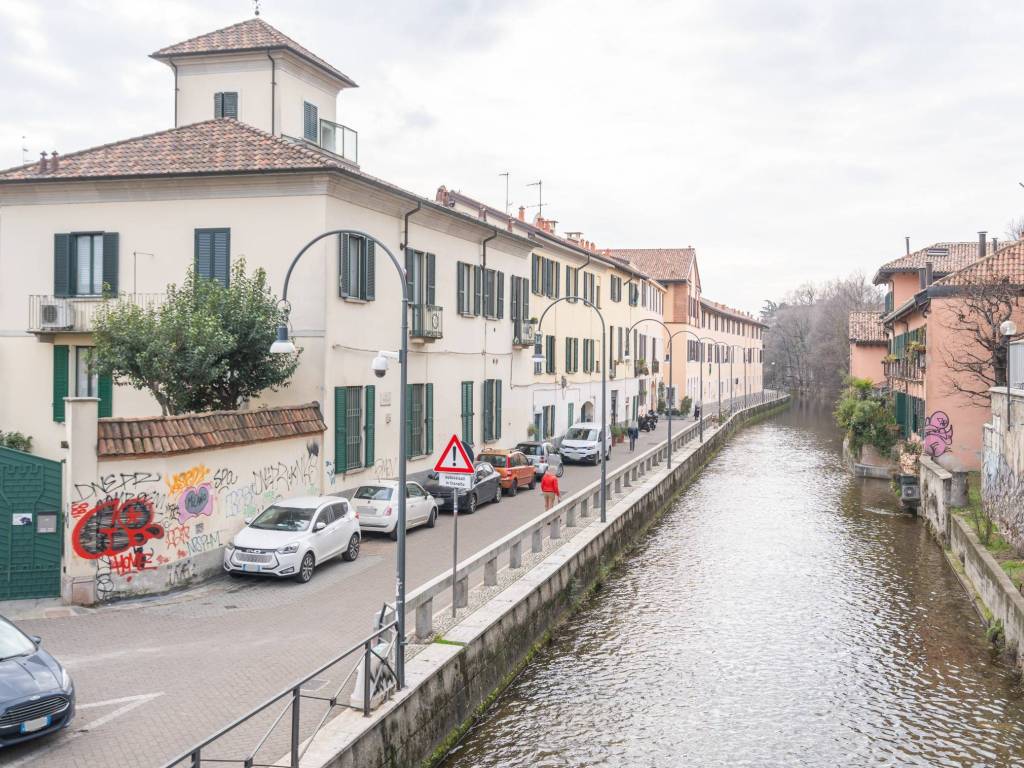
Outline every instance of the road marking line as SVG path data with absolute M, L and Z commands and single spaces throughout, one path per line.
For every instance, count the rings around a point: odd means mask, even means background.
M 129 702 L 135 702 L 141 700 L 148 700 L 164 694 L 161 692 L 154 694 L 148 694 L 129 696 L 85 704 L 80 704 L 76 705 L 76 710 L 81 710 L 104 706 Z

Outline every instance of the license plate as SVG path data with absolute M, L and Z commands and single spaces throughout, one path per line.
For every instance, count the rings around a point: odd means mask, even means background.
M 48 715 L 43 717 L 31 720 L 21 723 L 20 728 L 20 733 L 27 733 L 40 730 L 50 725 L 51 719 Z
M 241 569 L 245 572 L 254 572 L 258 569 L 256 566 L 249 564 L 243 564 Z

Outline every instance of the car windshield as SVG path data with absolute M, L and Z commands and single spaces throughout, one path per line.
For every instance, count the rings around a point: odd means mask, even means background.
M 273 505 L 267 509 L 254 520 L 250 527 L 262 530 L 286 531 L 291 532 L 304 531 L 308 529 L 315 510 L 311 508 L 295 508 Z
M 565 440 L 597 441 L 598 439 L 597 429 L 590 429 L 574 427 L 566 431 Z
M 384 501 L 389 501 L 392 497 L 393 489 L 385 486 L 369 485 L 359 486 L 354 495 L 354 498 L 363 500 Z
M 503 454 L 486 454 L 478 457 L 481 462 L 486 462 L 497 468 L 506 468 L 506 456 Z
M 538 456 L 542 455 L 542 446 L 538 444 L 530 444 L 522 443 L 517 446 L 517 450 L 518 450 L 529 456 Z
M 31 654 L 36 650 L 34 643 L 14 626 L 4 621 L 0 621 L 0 659 Z

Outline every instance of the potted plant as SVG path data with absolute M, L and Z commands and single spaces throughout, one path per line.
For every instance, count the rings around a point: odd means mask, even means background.
M 534 440 L 538 439 L 539 430 L 536 424 L 531 422 L 528 425 L 527 431 L 529 439 Z
M 625 435 L 625 430 L 622 426 L 618 425 L 612 425 L 611 432 L 613 440 L 613 444 L 620 444 L 624 441 Z

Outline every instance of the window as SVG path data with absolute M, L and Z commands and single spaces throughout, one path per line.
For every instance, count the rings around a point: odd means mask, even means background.
M 534 345 L 534 374 L 538 375 L 542 373 L 544 364 L 542 360 L 543 354 L 542 337 L 537 334 Z
M 555 426 L 555 405 L 543 406 L 542 419 L 542 427 L 541 434 L 543 438 L 548 438 L 554 436 Z
M 565 269 L 566 277 L 566 296 L 574 300 L 579 296 L 579 269 L 571 266 L 567 264 Z
M 638 306 L 639 300 L 639 290 L 638 286 L 633 282 L 628 283 L 629 291 L 629 300 L 628 302 L 630 306 Z
M 54 234 L 54 274 L 53 292 L 56 297 L 114 295 L 118 294 L 118 266 L 119 234 L 110 232 L 98 233 Z
M 574 403 L 570 401 L 567 405 L 567 428 L 571 428 L 574 423 Z
M 531 258 L 531 282 L 532 292 L 536 295 L 543 295 L 542 276 L 542 269 L 543 271 L 542 259 L 539 255 L 533 254 Z
M 473 419 L 473 381 L 463 381 L 460 386 L 461 394 L 461 438 L 464 443 L 471 445 L 473 442 L 473 434 L 474 430 Z
M 75 397 L 98 397 L 98 376 L 92 369 L 92 347 L 75 347 Z
M 345 234 L 339 238 L 339 295 L 343 298 L 355 299 L 370 301 L 375 299 L 375 243 L 361 236 Z
M 238 92 L 218 92 L 214 94 L 214 113 L 215 118 L 225 118 L 238 119 Z
M 514 340 L 518 343 L 522 340 L 529 323 L 529 285 L 527 279 L 513 275 L 510 279 L 510 286 L 511 300 L 510 317 L 513 323 Z
M 195 229 L 195 272 L 197 277 L 218 280 L 225 288 L 229 285 L 230 263 L 230 229 L 224 228 L 216 229 Z
M 318 143 L 319 130 L 318 109 L 315 105 L 308 102 L 304 102 L 303 107 L 303 137 L 311 142 Z
M 336 387 L 334 391 L 334 472 L 338 474 L 362 467 L 373 466 L 375 457 L 375 386 L 370 385 L 365 387 L 352 386 L 348 387 Z
M 406 439 L 407 458 L 429 454 L 433 452 L 433 383 L 425 384 L 408 384 L 406 393 L 407 403 Z
M 483 272 L 483 313 L 485 317 L 492 319 L 501 319 L 504 315 L 504 272 L 486 268 Z
M 610 291 L 610 297 L 613 302 L 620 302 L 622 298 L 622 278 L 613 275 L 611 278 Z
M 483 381 L 483 438 L 485 442 L 501 439 L 502 415 L 502 384 L 500 379 L 488 379 Z
M 468 263 L 459 262 L 456 264 L 457 272 L 457 309 L 458 313 L 464 316 L 471 316 L 475 314 L 479 314 L 479 311 L 474 313 L 473 301 L 474 289 L 474 269 L 479 269 Z M 479 307 L 479 301 L 476 306 Z
M 435 254 L 406 249 L 406 267 L 410 298 L 410 303 L 415 306 L 426 305 L 432 305 L 436 304 L 435 289 L 435 265 L 436 259 Z
M 76 272 L 75 281 L 75 295 L 81 296 L 98 295 L 102 293 L 102 280 L 103 258 L 102 235 L 76 235 L 75 240 Z
M 565 373 L 572 373 L 578 372 L 579 368 L 579 338 L 565 337 Z

